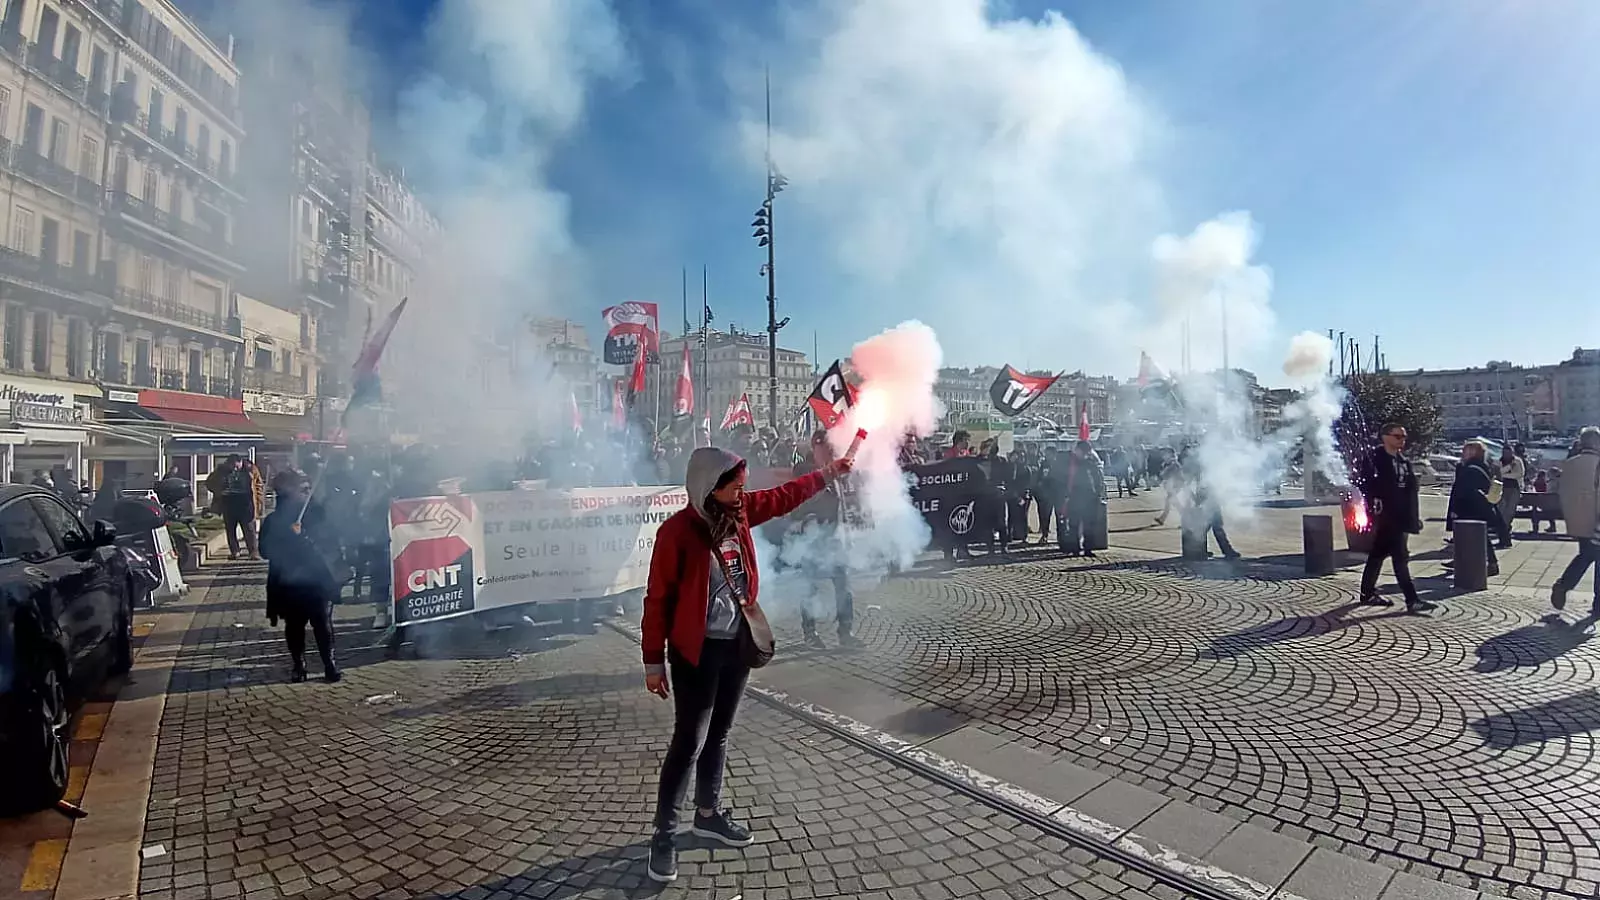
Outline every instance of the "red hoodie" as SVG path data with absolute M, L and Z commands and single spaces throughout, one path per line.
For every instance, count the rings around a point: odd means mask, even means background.
M 707 623 L 713 544 L 703 505 L 722 476 L 743 461 L 730 452 L 705 447 L 691 455 L 686 481 L 691 504 L 664 521 L 656 535 L 644 602 L 642 654 L 648 672 L 664 672 L 666 646 L 670 643 L 689 663 L 698 666 Z M 823 489 L 826 483 L 823 472 L 813 472 L 771 489 L 746 492 L 743 499 L 744 518 L 739 527 L 738 538 L 747 573 L 749 600 L 753 602 L 758 598 L 759 577 L 750 529 L 790 513 Z

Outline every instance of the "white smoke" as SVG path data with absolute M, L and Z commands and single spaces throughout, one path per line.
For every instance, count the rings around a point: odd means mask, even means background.
M 431 67 L 403 91 L 398 118 L 398 151 L 410 165 L 407 175 L 431 204 L 443 228 L 439 245 L 431 248 L 422 287 L 432 302 L 409 309 L 395 338 L 455 364 L 385 367 L 391 395 L 422 411 L 451 410 L 453 436 L 486 440 L 509 452 L 506 422 L 525 428 L 529 418 L 558 419 L 569 397 L 564 385 L 542 383 L 545 370 L 529 360 L 521 373 L 513 371 L 519 341 L 526 342 L 530 317 L 563 312 L 563 300 L 583 282 L 583 259 L 568 230 L 568 198 L 549 184 L 550 156 L 579 126 L 592 83 L 625 75 L 629 64 L 618 24 L 606 0 L 506 3 L 489 0 L 444 0 L 428 31 Z M 484 397 L 484 404 L 461 404 L 462 397 Z M 541 383 L 518 383 L 518 375 Z
M 787 18 L 786 44 L 773 66 L 774 159 L 791 183 L 779 202 L 827 236 L 827 245 L 848 276 L 858 317 L 877 315 L 882 325 L 917 316 L 945 336 L 960 334 L 959 362 L 993 364 L 1002 359 L 1051 359 L 1073 347 L 1071 366 L 1107 372 L 1137 351 L 1130 324 L 1139 318 L 1121 298 L 1160 217 L 1159 191 L 1145 170 L 1148 150 L 1160 128 L 1113 61 L 1094 50 L 1068 20 L 1053 11 L 1034 19 L 1007 16 L 987 0 L 825 0 Z M 741 124 L 753 159 L 760 160 L 765 132 L 758 97 Z M 734 72 L 734 88 L 761 83 L 759 73 Z
M 780 574 L 769 589 L 780 609 L 805 603 L 822 619 L 831 607 L 825 576 L 838 568 L 847 571 L 855 583 L 882 578 L 890 568 L 909 569 L 929 543 L 932 535 L 923 517 L 910 500 L 908 480 L 899 465 L 899 450 L 907 437 L 931 435 L 942 412 L 932 390 L 944 357 L 934 330 L 920 322 L 910 320 L 855 345 L 849 366 L 861 380 L 858 401 L 844 420 L 828 432 L 835 454 L 844 454 L 861 429 L 867 433 L 857 451 L 853 481 L 866 522 L 865 527 L 820 527 L 815 524 L 791 530 L 780 548 L 758 546 L 758 559 Z

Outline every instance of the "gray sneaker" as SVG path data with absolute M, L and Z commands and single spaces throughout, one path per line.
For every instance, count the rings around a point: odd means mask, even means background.
M 660 883 L 672 883 L 678 878 L 677 854 L 674 837 L 668 834 L 655 836 L 650 843 L 648 874 L 651 879 Z

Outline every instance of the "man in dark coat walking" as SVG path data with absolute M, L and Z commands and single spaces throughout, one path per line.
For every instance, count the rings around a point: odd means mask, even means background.
M 1386 559 L 1391 561 L 1396 579 L 1405 598 L 1408 612 L 1416 613 L 1432 607 L 1420 599 L 1409 570 L 1408 536 L 1422 531 L 1418 501 L 1419 485 L 1411 462 L 1403 454 L 1408 434 L 1402 425 L 1391 423 L 1383 426 L 1380 434 L 1381 446 L 1364 458 L 1357 482 L 1363 490 L 1373 539 L 1362 577 L 1359 603 L 1389 607 L 1393 602 L 1378 593 L 1377 580 Z

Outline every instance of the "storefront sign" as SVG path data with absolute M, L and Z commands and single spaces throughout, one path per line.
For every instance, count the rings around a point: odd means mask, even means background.
M 19 402 L 71 408 L 74 404 L 76 394 L 86 394 L 92 396 L 101 396 L 101 390 L 93 386 L 26 378 L 0 377 L 0 405 L 7 407 Z
M 67 405 L 60 405 L 44 402 L 27 401 L 18 399 L 12 401 L 10 411 L 12 421 L 18 423 L 50 425 L 80 425 L 84 420 L 83 411 L 71 403 L 69 396 Z
M 265 413 L 279 415 L 300 416 L 305 414 L 307 409 L 307 398 L 268 392 L 246 391 L 242 395 L 244 411 L 254 413 Z
M 644 587 L 657 530 L 665 519 L 686 505 L 688 496 L 680 486 L 496 492 L 399 500 L 391 506 L 390 528 L 396 623 L 405 624 L 454 617 L 488 609 L 534 602 L 598 598 Z
M 167 452 L 174 455 L 194 455 L 244 453 L 264 443 L 264 437 L 257 435 L 177 435 L 172 438 Z
M 139 393 L 135 391 L 118 390 L 112 389 L 107 391 L 106 396 L 107 400 L 113 402 L 137 404 L 139 400 Z

